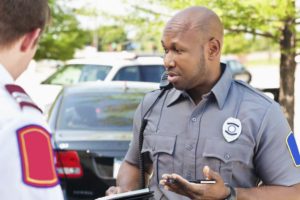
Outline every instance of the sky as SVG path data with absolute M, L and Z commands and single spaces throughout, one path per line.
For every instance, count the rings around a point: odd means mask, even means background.
M 135 4 L 139 5 L 141 1 L 142 0 L 108 0 L 110 1 L 104 0 L 71 0 L 67 1 L 67 6 L 76 9 L 84 7 L 89 8 L 95 9 L 98 13 L 99 10 L 99 17 L 92 19 L 89 17 L 85 17 L 79 16 L 78 19 L 81 23 L 82 24 L 82 28 L 87 29 L 92 29 L 96 26 L 113 24 L 114 22 L 102 16 L 101 17 L 101 12 L 110 13 L 108 14 L 117 15 L 125 15 L 129 13 L 132 9 L 129 4 Z M 154 10 L 159 10 L 159 12 L 168 13 L 168 11 L 164 10 L 161 6 L 157 5 L 150 4 L 145 6 L 148 8 L 152 8 Z M 296 5 L 299 9 L 300 7 L 300 0 L 296 0 Z M 141 5 L 144 6 L 146 5 Z
M 141 4 L 141 0 L 108 0 L 110 1 L 104 0 L 71 0 L 67 1 L 67 6 L 74 9 L 85 7 L 89 9 L 95 9 L 99 16 L 96 18 L 78 16 L 78 19 L 81 23 L 82 28 L 87 29 L 92 29 L 96 26 L 113 24 L 115 22 L 112 20 L 110 20 L 106 17 L 102 17 L 104 16 L 100 14 L 102 13 L 108 13 L 112 15 L 122 16 L 123 15 L 127 15 L 128 13 L 132 13 L 133 8 L 130 6 L 134 4 L 139 5 Z M 152 4 L 148 4 L 148 5 L 144 3 L 144 4 L 140 6 L 146 7 L 152 10 L 157 10 L 162 13 L 166 13 L 170 14 L 170 11 L 165 8 L 161 6 Z

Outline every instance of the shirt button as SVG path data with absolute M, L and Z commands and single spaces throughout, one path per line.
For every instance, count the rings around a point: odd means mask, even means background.
M 186 148 L 189 152 L 190 151 L 194 148 L 193 147 L 192 145 L 186 145 L 185 149 Z
M 195 122 L 198 120 L 196 118 L 192 118 L 192 121 Z
M 224 155 L 224 157 L 227 161 L 228 160 L 231 158 L 231 155 L 227 153 Z

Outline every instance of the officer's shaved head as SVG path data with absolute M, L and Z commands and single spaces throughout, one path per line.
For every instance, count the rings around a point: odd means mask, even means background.
M 174 31 L 179 32 L 183 32 L 189 30 L 193 30 L 199 31 L 200 37 L 203 40 L 209 40 L 210 38 L 214 38 L 218 40 L 219 40 L 221 44 L 223 40 L 223 26 L 218 16 L 212 11 L 207 8 L 198 6 L 193 6 L 195 7 L 190 7 L 178 13 L 172 18 L 170 20 L 167 24 L 164 30 L 164 32 L 172 32 Z

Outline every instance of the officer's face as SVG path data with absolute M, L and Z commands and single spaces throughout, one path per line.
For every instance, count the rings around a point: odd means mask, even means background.
M 164 47 L 165 51 L 164 63 L 167 71 L 168 71 L 168 80 L 173 84 L 176 89 L 189 91 L 196 88 L 200 89 L 205 86 L 209 81 L 208 71 L 209 69 L 206 65 L 206 58 L 205 52 L 207 47 L 206 46 L 207 41 L 203 41 L 200 33 L 196 30 L 185 30 L 177 24 L 173 25 L 172 24 L 168 24 L 163 33 L 162 40 L 162 46 Z

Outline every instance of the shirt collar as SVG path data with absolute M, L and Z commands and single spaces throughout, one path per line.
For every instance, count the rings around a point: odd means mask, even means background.
M 9 73 L 4 66 L 0 64 L 0 78 L 1 76 L 0 83 L 3 84 L 9 84 L 14 83 L 14 79 L 13 78 Z
M 232 78 L 232 74 L 229 68 L 229 67 L 226 66 L 226 64 L 221 63 L 221 69 L 223 73 L 218 81 L 214 86 L 212 89 L 212 93 L 213 93 L 217 101 L 219 107 L 221 110 L 223 106 L 227 97 L 233 79 Z
M 175 102 L 183 95 L 184 95 L 185 92 L 178 90 L 177 90 L 173 88 L 172 88 L 170 92 L 169 93 L 170 98 L 167 104 L 167 106 L 169 106 Z
M 232 74 L 229 68 L 230 67 L 225 66 L 227 65 L 222 63 L 219 65 L 221 66 L 222 74 L 220 78 L 216 84 L 214 86 L 211 91 L 214 95 L 217 101 L 219 107 L 221 110 L 224 104 L 229 90 L 231 86 L 232 78 Z M 169 95 L 170 95 L 170 99 L 168 102 L 167 106 L 169 106 L 174 103 L 182 97 L 188 97 L 189 95 L 184 91 L 177 90 L 173 88 L 170 92 Z M 209 92 L 207 95 L 208 95 L 211 93 Z

